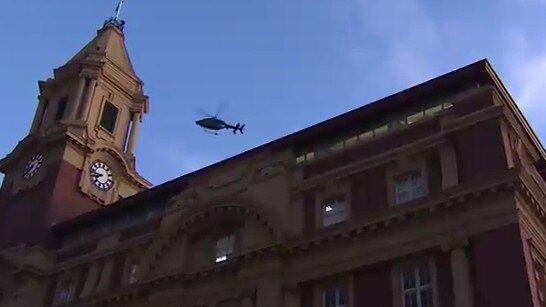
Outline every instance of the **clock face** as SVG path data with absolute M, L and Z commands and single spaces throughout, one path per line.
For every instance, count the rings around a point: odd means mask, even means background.
M 113 183 L 113 175 L 110 167 L 103 161 L 97 160 L 92 163 L 90 169 L 90 174 L 92 182 L 96 186 L 100 189 L 106 191 L 112 187 Z
M 35 154 L 35 155 L 31 157 L 27 163 L 25 164 L 23 172 L 23 178 L 28 180 L 29 179 L 33 177 L 37 172 L 41 166 L 43 162 L 43 156 L 40 154 Z

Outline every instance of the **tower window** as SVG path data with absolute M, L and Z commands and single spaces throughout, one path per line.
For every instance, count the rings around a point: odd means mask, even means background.
M 117 119 L 119 111 L 119 110 L 116 106 L 111 103 L 107 101 L 106 101 L 104 105 L 102 113 L 100 122 L 100 126 L 112 133 L 114 132 L 115 126 Z
M 55 121 L 58 121 L 62 119 L 66 110 L 67 105 L 68 97 L 63 97 L 58 103 L 57 110 L 55 116 Z

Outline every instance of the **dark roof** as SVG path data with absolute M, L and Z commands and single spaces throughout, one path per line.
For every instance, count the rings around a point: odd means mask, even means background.
M 95 219 L 119 212 L 131 207 L 136 207 L 156 203 L 182 191 L 189 185 L 188 179 L 197 175 L 202 174 L 232 162 L 247 158 L 250 155 L 266 150 L 274 151 L 314 142 L 326 133 L 330 134 L 335 131 L 341 131 L 363 121 L 370 120 L 377 116 L 394 113 L 407 102 L 426 98 L 457 89 L 470 83 L 487 82 L 491 80 L 488 69 L 490 65 L 486 58 L 402 91 L 363 106 L 286 136 L 259 146 L 224 160 L 187 174 L 124 199 L 103 208 L 97 209 L 53 226 L 55 231 L 61 231 L 93 222 Z

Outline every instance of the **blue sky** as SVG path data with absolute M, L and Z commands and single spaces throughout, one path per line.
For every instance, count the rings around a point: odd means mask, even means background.
M 546 0 L 431 1 L 427 0 L 254 0 L 177 0 L 145 1 L 127 0 L 121 16 L 126 20 L 126 42 L 135 68 L 145 83 L 145 91 L 150 97 L 150 112 L 144 119 L 137 147 L 137 166 L 142 174 L 157 184 L 220 160 L 483 58 L 490 60 L 542 140 L 546 137 L 546 124 L 543 113 L 546 108 Z M 54 0 L 1 1 L 0 38 L 0 93 L 2 109 L 0 116 L 0 155 L 6 154 L 27 134 L 37 101 L 37 81 L 51 76 L 53 68 L 61 65 L 94 36 L 96 30 L 113 12 L 117 0 L 84 1 Z M 214 113 L 220 108 L 222 117 L 233 122 L 241 121 L 247 124 L 246 134 L 238 137 L 228 133 L 218 136 L 205 134 L 193 124 L 199 108 Z

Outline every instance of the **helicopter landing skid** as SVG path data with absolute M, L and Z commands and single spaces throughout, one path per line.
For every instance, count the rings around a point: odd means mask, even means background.
M 205 129 L 204 130 L 203 128 L 204 132 L 215 135 L 218 135 L 218 132 L 213 131 Z

